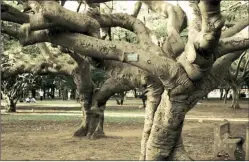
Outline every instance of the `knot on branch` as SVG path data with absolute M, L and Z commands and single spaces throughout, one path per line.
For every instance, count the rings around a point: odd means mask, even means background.
M 96 8 L 89 8 L 89 10 L 85 13 L 91 17 L 95 17 L 100 16 L 100 13 L 98 9 Z
M 210 70 L 212 66 L 216 59 L 215 55 L 217 51 L 216 48 L 209 51 L 206 51 L 199 47 L 199 44 L 194 44 L 189 42 L 186 46 L 185 48 L 185 52 L 182 54 L 178 60 L 178 61 L 184 68 L 188 75 L 191 80 L 197 80 L 201 79 L 204 75 L 204 73 Z
M 199 44 L 200 42 L 200 48 L 207 50 L 211 49 L 215 46 L 216 46 L 221 34 L 221 30 L 224 25 L 225 21 L 223 17 L 219 14 L 215 13 L 214 15 L 210 15 L 212 16 L 205 18 L 207 19 L 202 21 L 204 21 L 203 23 L 202 30 L 200 34 L 201 34 Z

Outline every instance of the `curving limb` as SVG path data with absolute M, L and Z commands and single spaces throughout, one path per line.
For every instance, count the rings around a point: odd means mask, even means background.
M 175 7 L 169 6 L 167 9 L 168 16 L 167 31 L 168 36 L 163 44 L 162 49 L 165 53 L 169 53 L 171 58 L 176 58 L 184 51 L 184 47 L 185 45 L 180 35 L 184 21 L 184 14 L 182 10 L 179 7 Z
M 1 4 L 1 20 L 9 21 L 21 24 L 22 23 L 28 23 L 29 21 L 29 15 L 28 15 L 24 13 L 23 13 L 17 9 L 3 2 Z
M 225 38 L 230 37 L 238 33 L 243 29 L 249 25 L 249 18 L 247 17 L 243 19 L 238 22 L 233 26 L 229 28 L 223 32 L 222 31 L 221 38 Z
M 235 36 L 234 37 L 230 37 L 222 39 L 220 41 L 218 45 L 219 54 L 218 52 L 217 57 L 220 57 L 227 54 L 228 53 L 230 53 L 238 51 L 247 49 L 249 45 L 249 37 L 244 38 Z
M 134 17 L 127 14 L 122 13 L 108 14 L 101 14 L 91 13 L 91 17 L 95 18 L 99 23 L 101 27 L 105 28 L 108 27 L 116 27 L 118 26 L 134 32 L 137 36 L 141 45 L 145 47 L 151 46 L 154 50 L 156 47 L 151 40 L 150 36 L 149 35 L 148 30 L 142 22 Z M 157 49 L 158 50 L 159 50 L 158 46 Z
M 193 80 L 197 80 L 203 77 L 204 73 L 211 69 L 213 64 L 215 60 L 215 55 L 217 52 L 217 45 L 220 37 L 221 31 L 222 25 L 223 27 L 224 21 L 220 13 L 220 1 L 209 1 L 200 1 L 199 8 L 196 2 L 179 2 L 181 6 L 186 5 L 184 9 L 188 19 L 189 32 L 188 33 L 189 38 L 183 54 L 180 56 L 179 61 L 187 72 L 189 77 Z

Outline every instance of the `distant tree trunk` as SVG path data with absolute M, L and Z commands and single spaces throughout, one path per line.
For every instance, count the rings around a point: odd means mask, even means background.
M 26 96 L 24 96 L 24 91 L 21 91 L 21 97 L 22 99 Z
M 124 105 L 123 104 L 124 96 L 123 98 L 122 93 L 120 93 L 120 105 Z
M 113 41 L 112 40 L 111 32 L 112 34 L 111 29 L 112 28 L 108 28 L 108 32 L 107 30 L 108 33 L 109 41 Z
M 72 94 L 71 92 L 72 98 L 73 99 L 77 98 L 76 97 L 76 90 L 74 89 L 72 89 Z
M 121 101 L 120 103 L 122 106 L 125 98 L 126 92 L 121 92 L 120 94 L 121 96 L 120 97 Z
M 117 94 L 119 95 L 119 97 L 115 97 L 116 103 L 119 105 L 123 105 L 124 100 L 126 92 L 125 94 L 125 92 L 121 92 Z M 120 102 L 119 100 L 120 98 Z
M 68 96 L 67 95 L 67 91 L 68 90 L 64 89 L 62 91 L 62 100 L 66 100 Z
M 58 93 L 60 94 L 58 94 L 60 99 L 62 95 L 61 94 L 61 90 L 60 88 Z
M 120 105 L 119 99 L 115 96 L 115 98 L 117 105 Z
M 36 98 L 36 89 L 32 89 L 31 92 L 33 98 Z
M 224 100 L 224 104 L 228 103 L 227 102 L 228 93 L 230 89 L 231 88 L 227 88 L 225 89 Z
M 10 109 L 11 102 L 10 104 L 10 100 L 8 96 L 9 95 L 4 94 L 1 90 L 1 96 L 3 100 L 4 100 L 6 105 L 5 104 L 5 108 L 6 112 L 9 112 L 11 108 Z
M 143 106 L 144 109 L 146 106 L 146 102 L 147 98 L 145 94 L 142 98 Z M 145 97 L 146 97 L 146 98 L 145 99 Z
M 134 96 L 136 99 L 138 97 L 136 89 L 133 90 Z
M 47 98 L 46 97 L 46 89 L 44 87 L 43 92 L 44 92 L 43 95 L 43 99 Z
M 234 109 L 240 109 L 241 108 L 239 104 L 239 90 L 240 88 L 235 84 L 231 84 L 231 85 L 233 92 L 233 96 L 232 94 L 233 99 L 232 100 L 232 105 L 230 107 Z
M 55 97 L 55 88 L 53 86 L 51 89 L 51 98 L 54 99 Z
M 141 97 L 143 104 L 143 108 L 147 107 L 146 106 L 147 94 L 146 94 L 148 91 L 148 89 L 144 87 L 143 86 L 143 90 L 141 96 Z M 145 89 L 144 90 L 144 88 L 145 88 Z
M 223 96 L 224 92 L 223 94 L 224 90 L 223 88 L 220 88 L 220 100 L 224 99 L 223 98 Z
M 16 112 L 16 102 L 13 101 L 15 100 L 10 98 L 10 105 L 8 110 L 6 111 L 9 112 Z

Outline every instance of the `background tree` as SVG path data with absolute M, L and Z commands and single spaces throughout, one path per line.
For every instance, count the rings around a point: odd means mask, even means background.
M 2 86 L 2 95 L 6 95 L 6 97 L 5 99 L 7 100 L 6 111 L 9 112 L 16 112 L 16 105 L 19 100 L 25 96 L 26 96 L 30 95 L 24 92 L 31 88 L 34 84 L 33 83 L 36 77 L 31 74 L 26 73 L 20 75 L 7 77 L 3 78 L 2 76 L 1 88 Z
M 241 89 L 243 84 L 245 83 L 245 80 L 248 76 L 249 68 L 248 70 L 249 57 L 247 56 L 246 58 L 246 53 L 248 56 L 248 54 L 246 50 L 241 56 L 238 61 L 235 61 L 232 65 L 229 71 L 228 72 L 227 81 L 231 88 L 233 92 L 232 99 L 233 97 L 231 108 L 238 109 L 240 108 L 239 104 L 240 92 Z

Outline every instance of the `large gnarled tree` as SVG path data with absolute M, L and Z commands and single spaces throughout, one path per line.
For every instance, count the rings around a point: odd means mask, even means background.
M 220 82 L 224 77 L 231 63 L 240 56 L 242 52 L 248 48 L 249 42 L 248 36 L 243 37 L 231 37 L 243 28 L 236 30 L 227 30 L 228 36 L 224 35 L 221 30 L 224 24 L 220 9 L 220 1 L 212 0 L 207 1 L 180 1 L 177 10 L 166 2 L 152 2 L 155 4 L 160 3 L 168 10 L 164 10 L 167 14 L 170 26 L 167 27 L 168 37 L 161 48 L 151 42 L 149 31 L 142 22 L 135 18 L 126 14 L 119 13 L 113 14 L 97 14 L 94 12 L 86 14 L 73 12 L 64 8 L 54 1 L 39 1 L 39 11 L 34 14 L 25 14 L 17 11 L 10 10 L 7 4 L 2 10 L 2 19 L 8 21 L 26 23 L 21 26 L 19 31 L 9 29 L 10 34 L 18 33 L 20 42 L 25 46 L 42 42 L 48 42 L 71 50 L 82 56 L 87 56 L 99 60 L 115 60 L 122 64 L 126 63 L 141 68 L 157 78 L 163 86 L 163 90 L 158 107 L 154 110 L 146 111 L 146 117 L 151 122 L 144 130 L 149 129 L 147 136 L 143 136 L 142 154 L 140 159 L 151 160 L 185 160 L 189 159 L 182 142 L 181 133 L 186 113 L 203 97 L 220 84 Z M 134 44 L 125 42 L 101 40 L 99 30 L 101 28 L 115 27 L 119 26 L 134 32 L 137 36 L 139 40 L 139 44 Z M 188 41 L 185 45 L 180 39 L 180 35 L 181 29 L 185 27 L 184 18 L 181 14 L 186 15 L 188 30 Z M 103 2 L 100 0 L 92 0 L 92 2 Z M 154 10 L 161 10 L 160 5 Z M 35 6 L 30 5 L 31 8 Z

